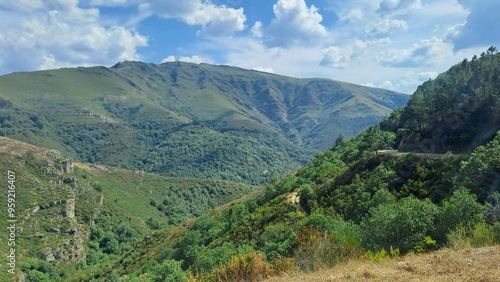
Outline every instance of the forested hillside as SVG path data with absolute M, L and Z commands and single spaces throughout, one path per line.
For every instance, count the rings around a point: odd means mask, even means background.
M 165 229 L 160 225 L 164 220 L 146 223 L 158 228 L 145 236 L 137 235 L 111 218 L 120 214 L 118 203 L 115 211 L 99 214 L 105 224 L 90 226 L 86 256 L 76 264 L 55 266 L 47 263 L 43 252 L 31 254 L 35 258 L 21 267 L 28 281 L 149 281 L 258 281 L 274 275 L 313 271 L 351 259 L 379 261 L 412 253 L 430 252 L 445 247 L 456 249 L 500 244 L 500 141 L 499 122 L 491 111 L 482 107 L 496 107 L 500 95 L 495 77 L 483 78 L 484 73 L 497 73 L 500 66 L 495 48 L 490 48 L 488 53 L 456 66 L 418 88 L 407 106 L 395 111 L 378 125 L 372 126 L 350 139 L 339 136 L 329 150 L 316 155 L 313 161 L 283 179 L 273 178 L 264 189 L 203 214 L 174 228 Z M 453 112 L 441 117 L 435 103 L 444 100 L 454 101 L 459 96 L 471 104 L 450 102 L 457 109 L 463 109 L 463 113 L 458 112 L 458 123 L 450 127 Z M 445 77 L 463 77 L 446 86 L 447 91 L 439 92 L 437 87 Z M 148 207 L 159 210 L 156 196 L 149 200 Z M 465 85 L 471 85 L 470 92 L 458 87 L 465 80 Z M 478 120 L 479 114 L 485 114 L 493 120 Z M 417 108 L 419 98 L 426 103 L 424 108 Z M 473 127 L 468 119 L 473 119 L 481 125 Z M 397 152 L 398 148 L 415 152 Z M 479 89 L 489 89 L 484 96 Z M 198 194 L 191 188 L 191 197 Z M 87 178 L 95 176 L 86 171 Z M 461 90 L 460 95 L 451 89 Z
M 281 175 L 294 170 L 310 161 L 315 153 L 329 148 L 340 134 L 350 138 L 366 127 L 377 123 L 394 109 L 407 103 L 408 96 L 390 91 L 323 79 L 298 79 L 232 67 L 174 62 L 157 65 L 139 62 L 122 62 L 110 68 L 98 67 L 54 70 L 26 73 L 16 73 L 0 77 L 0 129 L 1 135 L 39 146 L 60 150 L 64 154 L 80 161 L 148 171 L 169 176 L 185 176 L 222 179 L 254 184 L 265 184 L 273 174 Z
M 408 106 L 401 110 L 393 113 L 391 118 L 381 124 L 382 129 L 392 131 L 397 134 L 396 141 L 400 149 L 404 151 L 435 152 L 444 152 L 448 151 L 463 152 L 471 151 L 475 147 L 492 139 L 500 128 L 500 55 L 496 53 L 496 47 L 491 47 L 479 57 L 474 56 L 471 61 L 464 60 L 436 78 L 419 86 L 408 102 Z
M 429 252 L 445 246 L 452 248 L 476 247 L 500 243 L 500 133 L 490 134 L 492 128 L 498 128 L 498 121 L 485 121 L 486 127 L 467 127 L 470 118 L 476 119 L 482 105 L 497 106 L 492 101 L 498 101 L 499 89 L 479 84 L 461 96 L 468 101 L 474 101 L 457 127 L 459 142 L 452 141 L 454 137 L 433 140 L 431 132 L 425 131 L 446 119 L 431 114 L 435 108 L 425 109 L 424 114 L 414 111 L 416 97 L 432 100 L 436 94 L 455 97 L 456 92 L 422 92 L 425 88 L 453 75 L 463 77 L 469 72 L 469 81 L 480 80 L 484 84 L 488 81 L 478 77 L 486 73 L 495 73 L 500 67 L 497 62 L 500 55 L 491 51 L 481 57 L 454 67 L 434 80 L 427 82 L 414 93 L 408 106 L 395 112 L 378 126 L 372 126 L 351 139 L 338 138 L 331 149 L 316 156 L 312 162 L 286 178 L 268 184 L 264 192 L 254 197 L 248 197 L 227 207 L 210 212 L 176 229 L 154 233 L 114 264 L 83 270 L 75 280 L 97 279 L 102 281 L 119 277 L 125 281 L 174 281 L 184 279 L 188 281 L 231 281 L 259 279 L 284 272 L 309 271 L 331 266 L 350 257 L 377 261 L 410 253 Z M 413 144 L 423 144 L 427 138 L 435 141 L 436 152 L 450 147 L 463 154 L 430 154 L 392 153 L 383 149 L 393 150 L 412 139 Z M 478 97 L 478 89 L 491 89 L 488 95 Z M 422 126 L 422 131 L 412 134 L 409 126 Z M 449 134 L 455 136 L 453 131 L 446 131 L 438 135 Z M 481 66 L 482 71 L 476 71 L 475 66 Z
M 91 266 L 116 260 L 118 256 L 131 250 L 145 236 L 152 231 L 175 226 L 187 220 L 249 193 L 256 189 L 243 184 L 220 180 L 200 179 L 185 177 L 165 177 L 139 171 L 133 171 L 109 167 L 78 163 L 66 158 L 58 151 L 37 147 L 0 136 L 0 169 L 3 174 L 0 178 L 7 184 L 7 175 L 11 175 L 9 184 L 16 188 L 7 201 L 7 189 L 0 196 L 0 201 L 13 208 L 13 212 L 2 212 L 0 216 L 2 230 L 7 230 L 7 219 L 16 220 L 15 245 L 0 244 L 1 264 L 6 267 L 10 248 L 15 247 L 17 278 L 24 272 L 28 281 L 66 281 L 75 270 L 85 265 Z M 0 273 L 0 281 L 18 281 L 4 268 Z M 7 236 L 7 232 L 2 232 L 2 236 Z

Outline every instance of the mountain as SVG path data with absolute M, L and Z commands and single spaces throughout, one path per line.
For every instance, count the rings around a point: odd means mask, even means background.
M 455 73 L 460 76 L 471 70 L 469 79 L 482 81 L 470 91 L 446 91 L 438 100 L 433 97 L 441 92 L 430 91 L 423 94 L 421 85 L 410 99 L 422 99 L 426 101 L 447 101 L 459 94 L 472 103 L 462 106 L 465 114 L 455 128 L 460 130 L 457 136 L 452 129 L 438 136 L 459 138 L 459 142 L 452 143 L 456 152 L 438 153 L 450 144 L 435 142 L 436 151 L 400 152 L 397 148 L 410 148 L 407 142 L 431 144 L 432 136 L 425 132 L 431 125 L 437 128 L 447 120 L 436 115 L 434 105 L 417 110 L 414 103 L 397 110 L 377 125 L 371 126 L 350 139 L 338 138 L 330 149 L 316 155 L 310 163 L 282 179 L 275 177 L 261 190 L 233 182 L 187 178 L 169 178 L 152 174 L 90 164 L 72 164 L 59 153 L 4 138 L 0 139 L 0 163 L 3 173 L 15 172 L 16 196 L 20 206 L 16 211 L 19 221 L 17 237 L 19 275 L 30 281 L 258 281 L 274 275 L 313 271 L 330 267 L 347 260 L 379 261 L 406 255 L 430 252 L 443 247 L 458 249 L 500 244 L 500 131 L 487 135 L 496 125 L 495 121 L 482 121 L 483 127 L 472 127 L 470 119 L 478 122 L 478 114 L 495 117 L 488 107 L 494 106 L 499 93 L 492 87 L 498 80 L 480 77 L 499 68 L 496 52 L 491 52 L 444 73 L 423 85 L 438 85 L 440 80 Z M 2 106 L 22 116 L 22 111 L 14 107 L 16 100 L 3 100 Z M 5 266 L 9 251 L 5 244 L 0 246 Z M 226 204 L 202 214 L 220 201 Z M 40 122 L 44 128 L 43 119 L 30 118 L 32 123 Z M 404 271 L 415 272 L 415 268 L 402 266 Z M 191 216 L 196 216 L 176 226 L 171 226 Z M 7 202 L 7 193 L 3 193 L 0 201 Z M 6 223 L 8 214 L 3 212 L 2 222 Z M 477 134 L 482 138 L 468 138 L 472 134 Z M 423 129 L 416 134 L 410 130 Z M 456 88 L 453 82 L 448 89 Z M 238 196 L 251 191 L 250 195 Z
M 59 150 L 64 154 L 82 161 L 148 171 L 170 176 L 186 176 L 223 179 L 254 184 L 266 183 L 272 172 L 280 174 L 294 170 L 311 159 L 314 154 L 330 147 L 339 134 L 350 138 L 364 128 L 377 123 L 394 109 L 406 104 L 408 96 L 390 91 L 323 79 L 298 79 L 232 67 L 174 62 L 160 65 L 125 61 L 110 68 L 98 67 L 53 70 L 25 73 L 16 73 L 0 77 L 0 123 L 2 135 L 40 146 Z
M 417 88 L 405 108 L 395 112 L 381 124 L 381 128 L 397 133 L 396 146 L 403 151 L 417 151 L 431 153 L 443 153 L 447 151 L 462 152 L 470 152 L 477 146 L 485 143 L 492 139 L 500 128 L 500 97 L 499 93 L 500 85 L 500 54 L 496 53 L 496 48 L 492 47 L 478 57 L 474 56 L 470 62 L 466 58 L 460 63 L 452 67 L 446 72 L 439 75 L 436 79 L 427 81 Z
M 498 79 L 483 77 L 485 73 L 496 73 L 500 67 L 496 62 L 499 54 L 489 53 L 462 65 L 458 65 L 417 89 L 409 101 L 422 98 L 426 101 L 452 101 L 455 96 L 464 96 L 470 104 L 456 104 L 465 110 L 456 114 L 460 121 L 455 128 L 461 134 L 456 134 L 454 130 L 439 132 L 444 141 L 459 138 L 457 143 L 436 142 L 434 146 L 429 140 L 435 140 L 425 130 L 434 125 L 438 131 L 447 127 L 446 120 L 437 115 L 433 106 L 416 111 L 412 104 L 395 111 L 379 124 L 368 128 L 349 140 L 338 138 L 330 149 L 315 156 L 313 161 L 284 178 L 271 181 L 263 191 L 207 213 L 174 229 L 158 231 L 139 243 L 135 249 L 128 252 L 113 263 L 88 270 L 82 269 L 73 281 L 85 281 L 90 278 L 102 281 L 119 277 L 126 281 L 163 281 L 167 280 L 204 281 L 258 281 L 263 278 L 284 273 L 292 275 L 298 271 L 312 271 L 333 266 L 345 260 L 364 260 L 379 261 L 414 253 L 427 253 L 445 247 L 459 249 L 500 244 L 500 131 L 492 133 L 498 124 L 496 120 L 483 120 L 482 127 L 467 126 L 478 121 L 478 114 L 494 117 L 489 107 L 495 107 L 499 92 L 492 85 L 498 84 Z M 439 85 L 443 78 L 463 75 L 470 71 L 470 81 L 482 81 L 470 91 L 455 87 L 458 80 L 446 87 L 461 90 L 444 92 L 434 91 L 422 92 L 428 85 Z M 410 141 L 414 143 L 429 144 L 438 148 L 434 151 L 397 152 Z M 460 153 L 439 153 L 442 149 L 451 148 Z M 420 126 L 423 131 L 411 132 Z M 476 133 L 479 138 L 469 138 Z M 452 112 L 444 118 L 452 118 Z M 454 101 L 448 107 L 456 106 Z
M 0 201 L 14 209 L 1 213 L 1 230 L 7 230 L 7 226 L 15 225 L 15 230 L 9 233 L 3 231 L 1 236 L 13 234 L 15 245 L 1 244 L 0 249 L 2 266 L 11 261 L 7 256 L 11 255 L 10 248 L 15 248 L 16 273 L 18 278 L 22 271 L 27 272 L 26 281 L 56 281 L 65 280 L 66 270 L 71 270 L 93 262 L 104 262 L 132 249 L 145 236 L 152 231 L 177 225 L 185 221 L 256 190 L 257 188 L 238 183 L 220 180 L 199 179 L 187 177 L 165 177 L 139 171 L 132 171 L 111 167 L 75 162 L 62 156 L 61 152 L 38 147 L 0 136 L 0 168 L 3 174 L 2 179 L 15 189 L 0 195 Z M 5 269 L 0 274 L 0 281 L 19 281 Z M 17 221 L 7 223 L 8 219 Z

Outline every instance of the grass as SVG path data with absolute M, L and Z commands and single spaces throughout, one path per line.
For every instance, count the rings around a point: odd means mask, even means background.
M 341 263 L 330 269 L 324 269 L 316 272 L 299 274 L 295 276 L 288 276 L 274 277 L 264 281 L 271 282 L 297 282 L 301 281 L 318 282 L 341 281 L 423 281 L 427 282 L 438 281 L 479 281 L 490 282 L 497 281 L 500 276 L 500 246 L 491 246 L 493 247 L 474 248 L 470 248 L 458 250 L 446 249 L 424 254 L 411 254 L 401 257 L 383 261 L 378 263 L 373 261 L 358 259 Z

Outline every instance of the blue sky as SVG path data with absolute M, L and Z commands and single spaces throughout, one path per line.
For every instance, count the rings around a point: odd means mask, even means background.
M 418 85 L 444 71 L 456 63 L 484 51 L 492 45 L 500 48 L 500 33 L 495 20 L 500 9 L 500 1 L 496 0 L 311 0 L 18 0 L 0 0 L 0 75 L 14 72 L 69 67 L 102 65 L 109 66 L 124 60 L 138 60 L 155 63 L 179 60 L 188 62 L 230 65 L 296 77 L 320 77 L 385 88 L 411 94 Z

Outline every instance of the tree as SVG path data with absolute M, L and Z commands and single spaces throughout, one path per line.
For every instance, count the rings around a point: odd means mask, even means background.
M 439 218 L 437 226 L 438 231 L 435 238 L 443 243 L 447 233 L 456 229 L 460 225 L 464 227 L 468 231 L 472 230 L 476 224 L 482 221 L 484 212 L 486 212 L 486 208 L 477 202 L 477 197 L 465 189 L 461 188 L 454 192 L 452 196 L 443 201 L 442 208 L 442 212 Z
M 423 242 L 427 236 L 431 236 L 434 232 L 436 221 L 439 214 L 439 208 L 428 200 L 420 200 L 413 197 L 408 197 L 397 203 L 378 206 L 370 210 L 370 216 L 364 219 L 361 224 L 363 230 L 364 236 L 363 244 L 369 249 L 376 251 L 384 248 L 387 252 L 392 248 L 398 248 L 404 253 L 409 251 Z
M 153 273 L 151 273 L 151 277 L 154 282 L 174 282 L 183 281 L 185 274 L 181 267 L 181 262 L 179 261 L 167 259 L 165 260 L 153 270 Z

